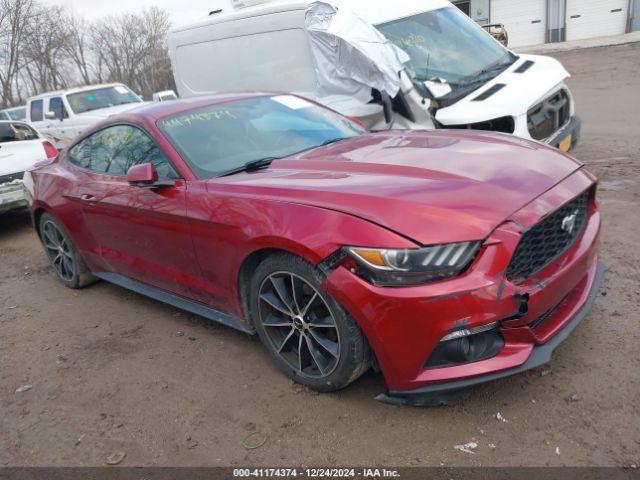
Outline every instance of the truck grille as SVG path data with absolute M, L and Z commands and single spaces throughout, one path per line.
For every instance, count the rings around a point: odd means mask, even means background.
M 527 114 L 527 123 L 529 132 L 532 138 L 538 140 L 544 140 L 550 137 L 566 124 L 570 119 L 570 103 L 568 94 L 566 90 L 562 89 L 556 93 L 530 109 Z
M 15 180 L 22 180 L 24 176 L 24 172 L 18 172 L 16 173 L 10 174 L 2 176 L 0 176 L 0 185 L 3 184 L 12 182 Z
M 507 269 L 506 276 L 509 281 L 517 282 L 525 280 L 542 270 L 570 248 L 585 228 L 588 213 L 589 191 L 585 191 L 577 197 L 546 217 L 528 231 L 524 233 Z

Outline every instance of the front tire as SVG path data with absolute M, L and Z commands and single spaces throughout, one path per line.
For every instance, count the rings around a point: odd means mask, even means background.
M 39 230 L 40 238 L 48 258 L 58 278 L 69 288 L 78 289 L 88 285 L 97 281 L 97 278 L 92 275 L 69 236 L 64 229 L 54 217 L 48 213 L 44 213 L 40 218 L 39 223 Z
M 250 284 L 250 314 L 258 335 L 276 364 L 288 377 L 317 391 L 326 392 L 342 389 L 357 379 L 369 368 L 371 361 L 371 351 L 363 334 L 353 318 L 328 294 L 320 288 L 325 277 L 312 265 L 298 257 L 283 253 L 268 257 L 257 268 Z

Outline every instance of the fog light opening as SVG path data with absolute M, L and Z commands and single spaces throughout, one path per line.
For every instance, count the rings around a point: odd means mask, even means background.
M 458 330 L 447 335 L 442 339 L 432 353 L 424 368 L 431 368 L 461 365 L 491 358 L 498 354 L 504 345 L 504 340 L 498 329 L 498 322 L 493 323 L 471 329 L 466 329 Z

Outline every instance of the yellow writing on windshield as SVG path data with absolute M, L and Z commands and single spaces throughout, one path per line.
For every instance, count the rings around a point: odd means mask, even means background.
M 396 37 L 393 41 L 397 46 L 401 48 L 410 47 L 414 47 L 420 45 L 424 45 L 426 42 L 426 38 L 422 35 L 418 35 L 411 33 L 403 37 Z
M 205 122 L 215 120 L 223 120 L 229 118 L 234 119 L 238 118 L 229 110 L 213 110 L 213 111 L 193 113 L 186 115 L 175 117 L 161 122 L 162 126 L 170 128 L 180 127 L 198 122 Z

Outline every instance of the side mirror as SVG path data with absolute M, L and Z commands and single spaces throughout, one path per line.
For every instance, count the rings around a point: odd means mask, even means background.
M 56 119 L 56 113 L 52 111 L 49 111 L 45 113 L 44 117 L 48 120 L 52 120 Z
M 139 186 L 151 186 L 158 181 L 158 174 L 153 164 L 149 163 L 134 165 L 127 171 L 127 180 L 129 184 Z

